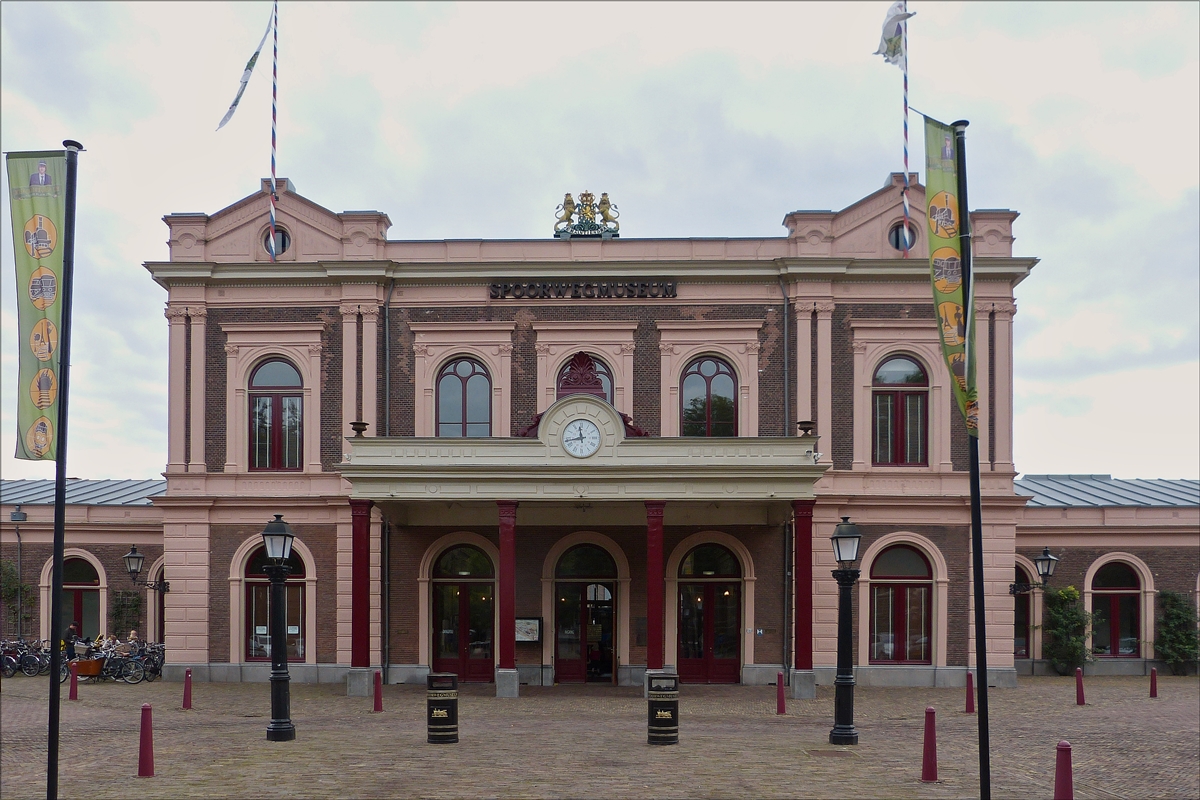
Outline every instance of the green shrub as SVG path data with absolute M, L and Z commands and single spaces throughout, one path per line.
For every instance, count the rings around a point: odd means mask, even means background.
M 1185 674 L 1189 664 L 1195 664 L 1200 658 L 1200 637 L 1197 630 L 1197 615 L 1194 607 L 1186 595 L 1169 591 L 1160 591 L 1157 600 L 1158 615 L 1156 623 L 1155 653 L 1157 658 L 1166 662 L 1176 675 Z
M 109 615 L 110 624 L 109 632 L 123 639 L 131 629 L 141 629 L 142 597 L 139 591 L 112 591 Z
M 5 606 L 6 616 L 15 635 L 17 626 L 18 605 L 21 611 L 21 631 L 28 633 L 33 616 L 36 599 L 34 587 L 26 583 L 19 583 L 17 579 L 17 567 L 14 561 L 5 560 L 0 562 L 0 598 Z
M 1092 616 L 1082 608 L 1079 591 L 1072 585 L 1061 590 L 1046 592 L 1042 650 L 1043 656 L 1060 675 L 1068 675 L 1092 659 L 1086 645 L 1086 632 L 1092 621 Z

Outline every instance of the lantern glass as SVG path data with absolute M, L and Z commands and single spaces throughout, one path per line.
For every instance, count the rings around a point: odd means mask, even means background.
M 277 563 L 283 563 L 290 558 L 294 534 L 289 526 L 282 518 L 282 514 L 276 514 L 274 520 L 268 522 L 262 533 L 262 535 L 268 558 L 272 559 Z
M 122 557 L 131 579 L 135 580 L 142 570 L 145 558 L 143 554 L 138 553 L 135 546 L 131 546 L 131 551 Z
M 861 537 L 856 525 L 850 522 L 848 517 L 842 517 L 842 522 L 837 526 L 831 539 L 836 559 L 842 569 L 850 569 L 858 558 L 858 553 Z
M 1045 581 L 1053 576 L 1059 559 L 1050 554 L 1048 547 L 1046 547 L 1041 555 L 1034 559 L 1036 569 L 1040 578 Z

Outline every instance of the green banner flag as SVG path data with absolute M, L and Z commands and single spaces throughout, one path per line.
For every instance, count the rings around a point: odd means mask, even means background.
M 66 192 L 66 151 L 8 153 L 7 160 L 16 269 L 19 357 L 16 459 L 56 460 L 60 363 L 59 354 L 59 333 L 61 328 L 63 256 L 62 239 L 65 230 Z
M 930 268 L 935 311 L 938 320 L 944 358 L 953 380 L 954 394 L 970 435 L 978 437 L 978 407 L 976 391 L 974 347 L 974 316 L 970 299 L 963 296 L 963 266 L 960 239 L 961 211 L 959 205 L 954 131 L 948 126 L 926 116 L 925 133 L 926 159 L 926 207 L 929 230 Z

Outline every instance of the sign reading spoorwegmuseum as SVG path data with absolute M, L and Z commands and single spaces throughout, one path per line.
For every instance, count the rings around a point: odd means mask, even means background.
M 592 280 L 588 281 L 572 281 L 493 283 L 489 284 L 489 298 L 496 299 L 615 299 L 673 298 L 677 296 L 677 283 L 673 281 L 639 281 L 623 280 L 601 281 Z

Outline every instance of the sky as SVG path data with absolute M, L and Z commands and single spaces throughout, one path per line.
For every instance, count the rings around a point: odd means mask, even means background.
M 279 18 L 278 176 L 291 179 L 301 194 L 332 210 L 377 209 L 390 214 L 392 239 L 546 238 L 564 192 L 606 191 L 621 208 L 623 236 L 783 236 L 783 215 L 795 209 L 840 209 L 875 191 L 902 168 L 902 72 L 874 55 L 888 3 L 284 3 Z M 1110 474 L 1118 478 L 1200 478 L 1200 5 L 1193 3 L 937 3 L 912 0 L 909 27 L 910 105 L 944 121 L 966 118 L 971 207 L 1019 210 L 1013 254 L 1041 259 L 1015 293 L 1015 464 L 1020 473 Z M 270 169 L 270 41 L 230 124 L 216 131 L 268 21 L 270 4 L 247 3 L 0 3 L 0 150 L 57 150 L 65 138 L 81 142 L 67 473 L 84 478 L 156 478 L 166 462 L 167 296 L 141 265 L 168 259 L 165 213 L 217 211 L 256 190 Z M 13 239 L 6 184 L 0 238 L 0 474 L 5 478 L 54 478 L 54 464 L 15 460 L 17 356 Z M 913 113 L 911 153 L 923 153 L 920 117 Z

